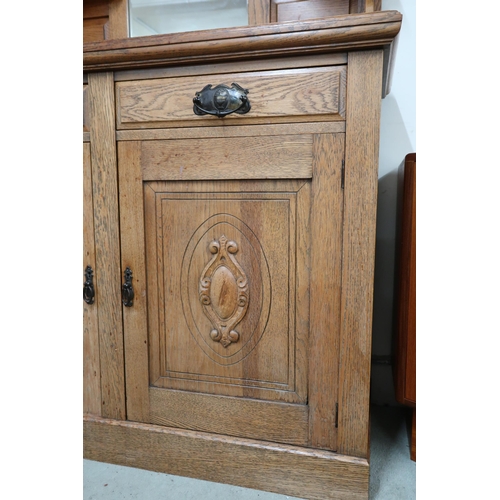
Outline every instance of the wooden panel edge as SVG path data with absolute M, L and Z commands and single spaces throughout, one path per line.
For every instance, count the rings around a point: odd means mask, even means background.
M 127 38 L 129 34 L 128 4 L 128 0 L 109 0 L 109 24 L 108 28 L 109 30 L 108 39 L 120 39 Z
M 248 22 L 249 26 L 257 26 L 269 23 L 271 19 L 270 12 L 270 2 L 267 0 L 248 0 Z
M 398 168 L 396 239 L 397 251 L 395 266 L 396 274 L 395 291 L 397 298 L 395 305 L 395 321 L 396 327 L 393 360 L 393 376 L 396 402 L 415 408 L 416 402 L 416 371 L 415 367 L 416 311 L 416 197 L 416 153 L 409 153 Z
M 349 54 L 346 129 L 343 255 L 340 356 L 340 366 L 338 452 L 361 457 L 369 457 L 369 410 L 372 334 L 373 289 L 378 176 L 380 112 L 381 104 L 383 50 L 356 52 Z
M 88 91 L 88 85 L 84 83 L 83 88 L 83 132 L 89 132 L 90 128 L 89 117 L 89 112 Z
M 312 446 L 333 450 L 337 448 L 336 408 L 338 387 L 339 335 L 342 265 L 342 226 L 343 194 L 341 186 L 342 164 L 344 149 L 344 134 L 314 136 L 314 150 L 311 211 L 311 242 L 322 242 L 311 247 L 310 326 L 309 353 L 309 381 L 310 433 Z
M 118 70 L 173 66 L 184 64 L 208 64 L 222 61 L 226 62 L 267 58 L 271 57 L 308 55 L 385 47 L 391 45 L 394 39 L 401 29 L 402 17 L 400 13 L 395 11 L 384 11 L 365 14 L 338 16 L 326 19 L 219 30 L 212 30 L 180 34 L 152 36 L 84 44 L 83 65 L 84 71 Z
M 278 143 L 271 137 L 249 137 L 235 149 L 233 140 L 224 138 L 212 139 L 200 139 L 194 144 L 190 139 L 181 139 L 173 141 L 146 141 L 142 143 L 141 161 L 143 180 L 193 180 L 268 179 L 307 179 L 311 177 L 312 139 L 308 134 L 287 136 L 287 143 Z
M 319 19 L 329 17 L 345 15 L 349 14 L 349 0 L 339 0 L 333 1 L 325 0 L 271 0 L 271 22 L 286 22 L 313 19 Z
M 84 458 L 114 464 L 234 485 L 316 500 L 368 500 L 369 476 L 369 465 L 366 460 L 324 451 L 239 438 L 233 438 L 205 433 L 85 416 L 84 421 Z
M 357 13 L 368 13 L 377 12 L 382 10 L 382 0 L 349 0 L 350 8 L 349 12 L 352 14 Z
M 380 12 L 348 14 L 329 18 L 259 25 L 260 26 L 247 26 L 165 34 L 116 40 L 109 40 L 98 42 L 88 42 L 83 45 L 83 53 L 93 53 L 118 50 L 126 52 L 130 56 L 129 50 L 142 48 L 152 50 L 162 45 L 170 46 L 174 49 L 176 45 L 184 44 L 188 45 L 194 42 L 207 42 L 226 41 L 232 39 L 243 39 L 265 35 L 286 34 L 322 30 L 341 27 L 351 29 L 355 27 L 391 23 L 395 22 L 401 24 L 402 14 L 394 10 L 385 10 Z
M 124 344 L 125 350 L 125 373 L 127 393 L 127 419 L 145 422 L 149 421 L 149 395 L 148 390 L 149 376 L 148 372 L 147 313 L 146 266 L 145 260 L 144 233 L 143 186 L 141 180 L 140 153 L 140 142 L 119 142 L 117 147 L 118 165 L 121 251 L 121 259 L 122 269 L 130 268 L 132 272 L 132 278 L 134 290 L 134 300 L 133 307 L 123 307 Z
M 124 418 L 126 414 L 125 403 L 125 392 L 121 292 L 120 247 L 118 205 L 118 192 L 116 162 L 116 140 L 114 124 L 114 89 L 113 76 L 110 72 L 89 75 L 88 91 L 89 95 L 91 159 L 93 190 L 94 224 L 96 263 L 96 280 L 99 284 L 96 294 L 100 297 L 98 314 L 99 330 L 99 347 L 101 370 L 102 415 L 111 418 Z
M 260 439 L 303 446 L 308 446 L 308 436 L 309 410 L 307 405 L 287 403 L 181 391 L 150 387 L 150 422 L 154 424 L 189 429 L 195 429 L 205 432 Z M 219 419 L 221 414 L 232 416 L 223 422 Z M 253 425 L 257 421 L 262 422 L 257 426 Z
M 241 63 L 237 62 L 218 62 L 215 64 L 199 64 L 192 66 L 177 66 L 165 68 L 160 67 L 146 69 L 126 70 L 114 73 L 115 82 L 163 78 L 168 79 L 183 76 L 221 75 L 226 74 L 235 73 L 241 70 Z M 312 55 L 306 56 L 292 56 L 284 58 L 273 58 L 250 61 L 245 61 L 245 68 L 249 71 L 261 71 L 287 69 L 304 67 L 309 68 L 344 65 L 347 63 L 347 53 L 343 52 L 336 52 L 336 53 Z
M 99 353 L 98 303 L 98 296 L 94 296 L 94 304 L 83 303 L 83 409 L 85 413 L 90 413 L 101 416 L 101 375 Z M 95 290 L 99 288 L 95 275 L 96 271 L 93 211 L 92 173 L 90 143 L 84 143 L 83 148 L 83 264 L 83 271 L 88 266 L 92 267 Z
M 248 126 L 265 125 L 271 122 L 277 125 L 282 124 L 301 124 L 325 122 L 338 122 L 343 123 L 345 118 L 339 114 L 319 114 L 317 115 L 277 116 L 253 118 L 249 117 L 235 117 L 227 121 L 227 129 L 238 126 Z M 203 117 L 207 120 L 196 120 L 190 119 L 175 121 L 160 121 L 125 123 L 117 120 L 117 131 L 124 130 L 129 130 L 168 129 L 175 128 L 179 129 L 186 128 L 192 128 L 195 126 L 209 128 L 221 127 L 219 123 L 210 117 Z M 117 113 L 117 119 L 121 121 L 120 112 L 118 108 Z
M 201 127 L 156 129 L 122 130 L 116 132 L 117 141 L 169 140 L 182 139 L 211 138 L 247 137 L 258 136 L 278 136 L 300 134 L 320 134 L 341 133 L 345 132 L 345 122 L 341 121 L 335 121 L 331 122 L 316 122 L 285 124 L 261 125 L 251 125 L 223 127 Z

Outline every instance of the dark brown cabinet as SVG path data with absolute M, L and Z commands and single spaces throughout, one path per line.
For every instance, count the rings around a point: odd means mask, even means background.
M 396 339 L 395 346 L 394 377 L 396 398 L 398 402 L 412 408 L 412 425 L 410 454 L 412 459 L 416 461 L 416 154 L 412 153 L 407 155 L 398 172 L 398 225 L 397 240 L 398 246 L 397 277 Z

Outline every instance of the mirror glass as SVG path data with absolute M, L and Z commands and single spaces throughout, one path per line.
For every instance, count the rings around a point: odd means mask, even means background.
M 129 0 L 129 21 L 130 36 L 133 37 L 211 29 L 248 25 L 248 11 L 247 0 Z

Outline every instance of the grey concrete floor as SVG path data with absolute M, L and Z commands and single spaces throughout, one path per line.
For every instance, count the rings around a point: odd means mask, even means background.
M 204 481 L 92 461 L 84 460 L 83 468 L 84 500 L 274 500 L 297 499 L 293 497 Z M 410 460 L 407 419 L 408 412 L 405 408 L 372 406 L 371 427 L 371 447 L 370 500 L 414 500 L 416 496 L 416 463 Z

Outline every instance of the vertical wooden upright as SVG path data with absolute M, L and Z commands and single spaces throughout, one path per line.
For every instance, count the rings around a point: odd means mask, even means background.
M 382 10 L 382 0 L 349 0 L 349 13 L 353 14 L 355 13 L 370 12 L 374 12 Z
M 96 250 L 96 272 L 98 276 L 100 302 L 98 312 L 99 336 L 99 346 L 101 365 L 101 382 L 102 416 L 111 418 L 122 419 L 126 418 L 125 405 L 124 365 L 121 289 L 120 248 L 118 208 L 118 195 L 116 161 L 114 90 L 113 73 L 97 73 L 88 75 L 88 84 L 91 122 L 90 133 L 94 213 L 94 227 Z
M 140 143 L 135 141 L 118 142 L 118 156 L 120 163 L 127 165 L 127 169 L 123 168 L 118 169 L 120 192 L 120 205 L 122 261 L 122 269 L 130 268 L 133 273 L 134 301 L 133 307 L 125 308 L 123 312 L 124 328 L 124 341 L 126 365 L 127 395 L 127 419 L 144 422 L 149 421 L 149 377 L 148 362 L 146 280 L 141 278 L 146 276 L 144 236 L 144 218 L 142 176 L 140 160 L 141 156 Z
M 256 26 L 264 24 L 269 23 L 271 18 L 270 11 L 270 1 L 254 0 L 248 0 L 248 22 L 249 26 Z
M 338 385 L 338 370 L 339 326 L 336 320 L 336 313 L 340 307 L 341 285 L 342 221 L 342 206 L 343 196 L 341 183 L 344 134 L 326 135 L 318 135 L 314 137 L 315 156 L 313 164 L 311 222 L 312 233 L 310 238 L 314 243 L 311 248 L 312 271 L 310 297 L 311 304 L 310 323 L 309 394 L 311 441 L 312 447 L 335 450 L 337 446 L 336 411 L 336 398 L 331 396 L 336 392 Z
M 98 328 L 98 297 L 94 297 L 94 304 L 83 303 L 83 353 L 84 357 L 83 368 L 83 410 L 85 414 L 101 415 L 100 376 L 99 343 Z M 95 273 L 96 270 L 93 213 L 92 179 L 90 145 L 86 141 L 83 145 L 83 222 L 84 226 L 83 241 L 83 270 L 90 266 L 92 270 L 94 288 L 97 284 Z
M 371 356 L 374 265 L 378 171 L 380 110 L 381 104 L 383 51 L 375 50 L 348 53 L 348 84 L 346 112 L 345 193 L 344 217 L 342 299 L 342 323 L 341 327 L 338 452 L 360 457 L 369 457 L 369 400 Z
M 128 0 L 109 0 L 109 16 L 107 38 L 112 39 L 128 38 L 129 34 Z

